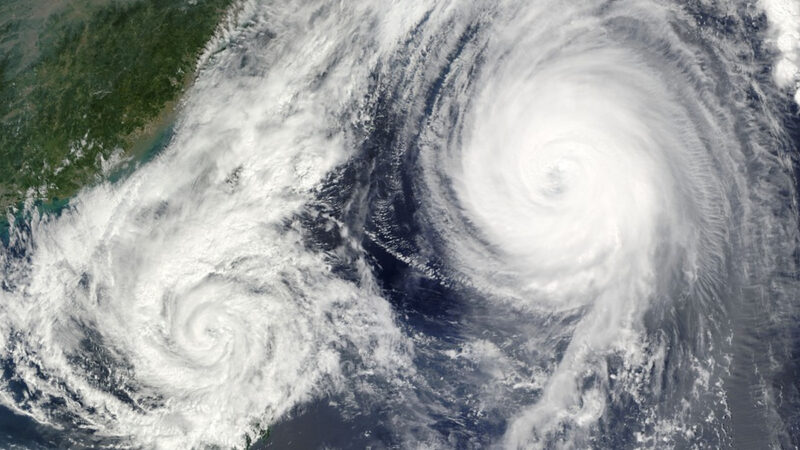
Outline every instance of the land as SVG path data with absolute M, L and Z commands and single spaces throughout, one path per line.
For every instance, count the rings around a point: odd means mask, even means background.
M 180 97 L 194 79 L 198 59 L 233 0 L 7 0 L 0 3 L 0 210 L 6 211 L 28 198 L 43 202 L 58 202 L 75 194 L 80 188 L 102 179 L 104 162 L 116 157 L 127 157 L 147 146 L 172 118 Z

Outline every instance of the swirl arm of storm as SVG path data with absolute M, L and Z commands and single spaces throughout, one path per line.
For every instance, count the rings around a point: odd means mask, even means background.
M 544 1 L 281 1 L 237 1 L 201 58 L 196 82 L 185 96 L 171 141 L 156 157 L 120 179 L 87 186 L 60 212 L 40 212 L 32 204 L 14 216 L 0 252 L 0 345 L 3 349 L 0 405 L 48 437 L 8 442 L 32 447 L 223 448 L 273 445 L 277 448 L 788 448 L 800 445 L 800 373 L 797 174 L 800 139 L 800 4 L 793 0 L 759 2 Z

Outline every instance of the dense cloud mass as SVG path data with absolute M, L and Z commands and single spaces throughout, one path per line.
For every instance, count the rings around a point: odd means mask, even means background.
M 796 3 L 600 1 L 358 1 L 339 3 L 308 1 L 239 4 L 208 48 L 168 146 L 126 178 L 86 188 L 59 214 L 28 212 L 14 219 L 1 253 L 0 340 L 3 349 L 2 406 L 27 419 L 44 437 L 8 437 L 28 446 L 69 445 L 174 448 L 243 446 L 269 428 L 276 446 L 479 448 L 685 447 L 707 443 L 714 447 L 791 446 L 800 444 L 796 173 L 798 28 Z

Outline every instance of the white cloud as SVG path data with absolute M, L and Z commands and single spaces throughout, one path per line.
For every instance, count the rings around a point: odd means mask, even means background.
M 781 54 L 780 58 L 775 64 L 773 75 L 777 84 L 782 87 L 795 89 L 794 99 L 800 106 L 800 0 L 761 0 L 760 4 L 766 13 L 774 33 L 774 43 Z

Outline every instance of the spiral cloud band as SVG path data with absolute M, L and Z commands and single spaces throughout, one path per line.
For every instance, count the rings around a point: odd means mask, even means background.
M 797 112 L 790 68 L 798 43 L 778 1 L 675 4 L 637 0 L 614 1 L 388 2 L 365 0 L 343 4 L 309 1 L 239 3 L 207 50 L 168 147 L 123 179 L 87 188 L 57 214 L 29 210 L 14 220 L 0 257 L 3 269 L 0 328 L 3 350 L 2 405 L 40 429 L 48 441 L 30 439 L 26 445 L 192 448 L 242 446 L 265 433 L 277 447 L 572 448 L 797 445 L 800 434 L 796 324 L 798 221 L 796 195 Z

